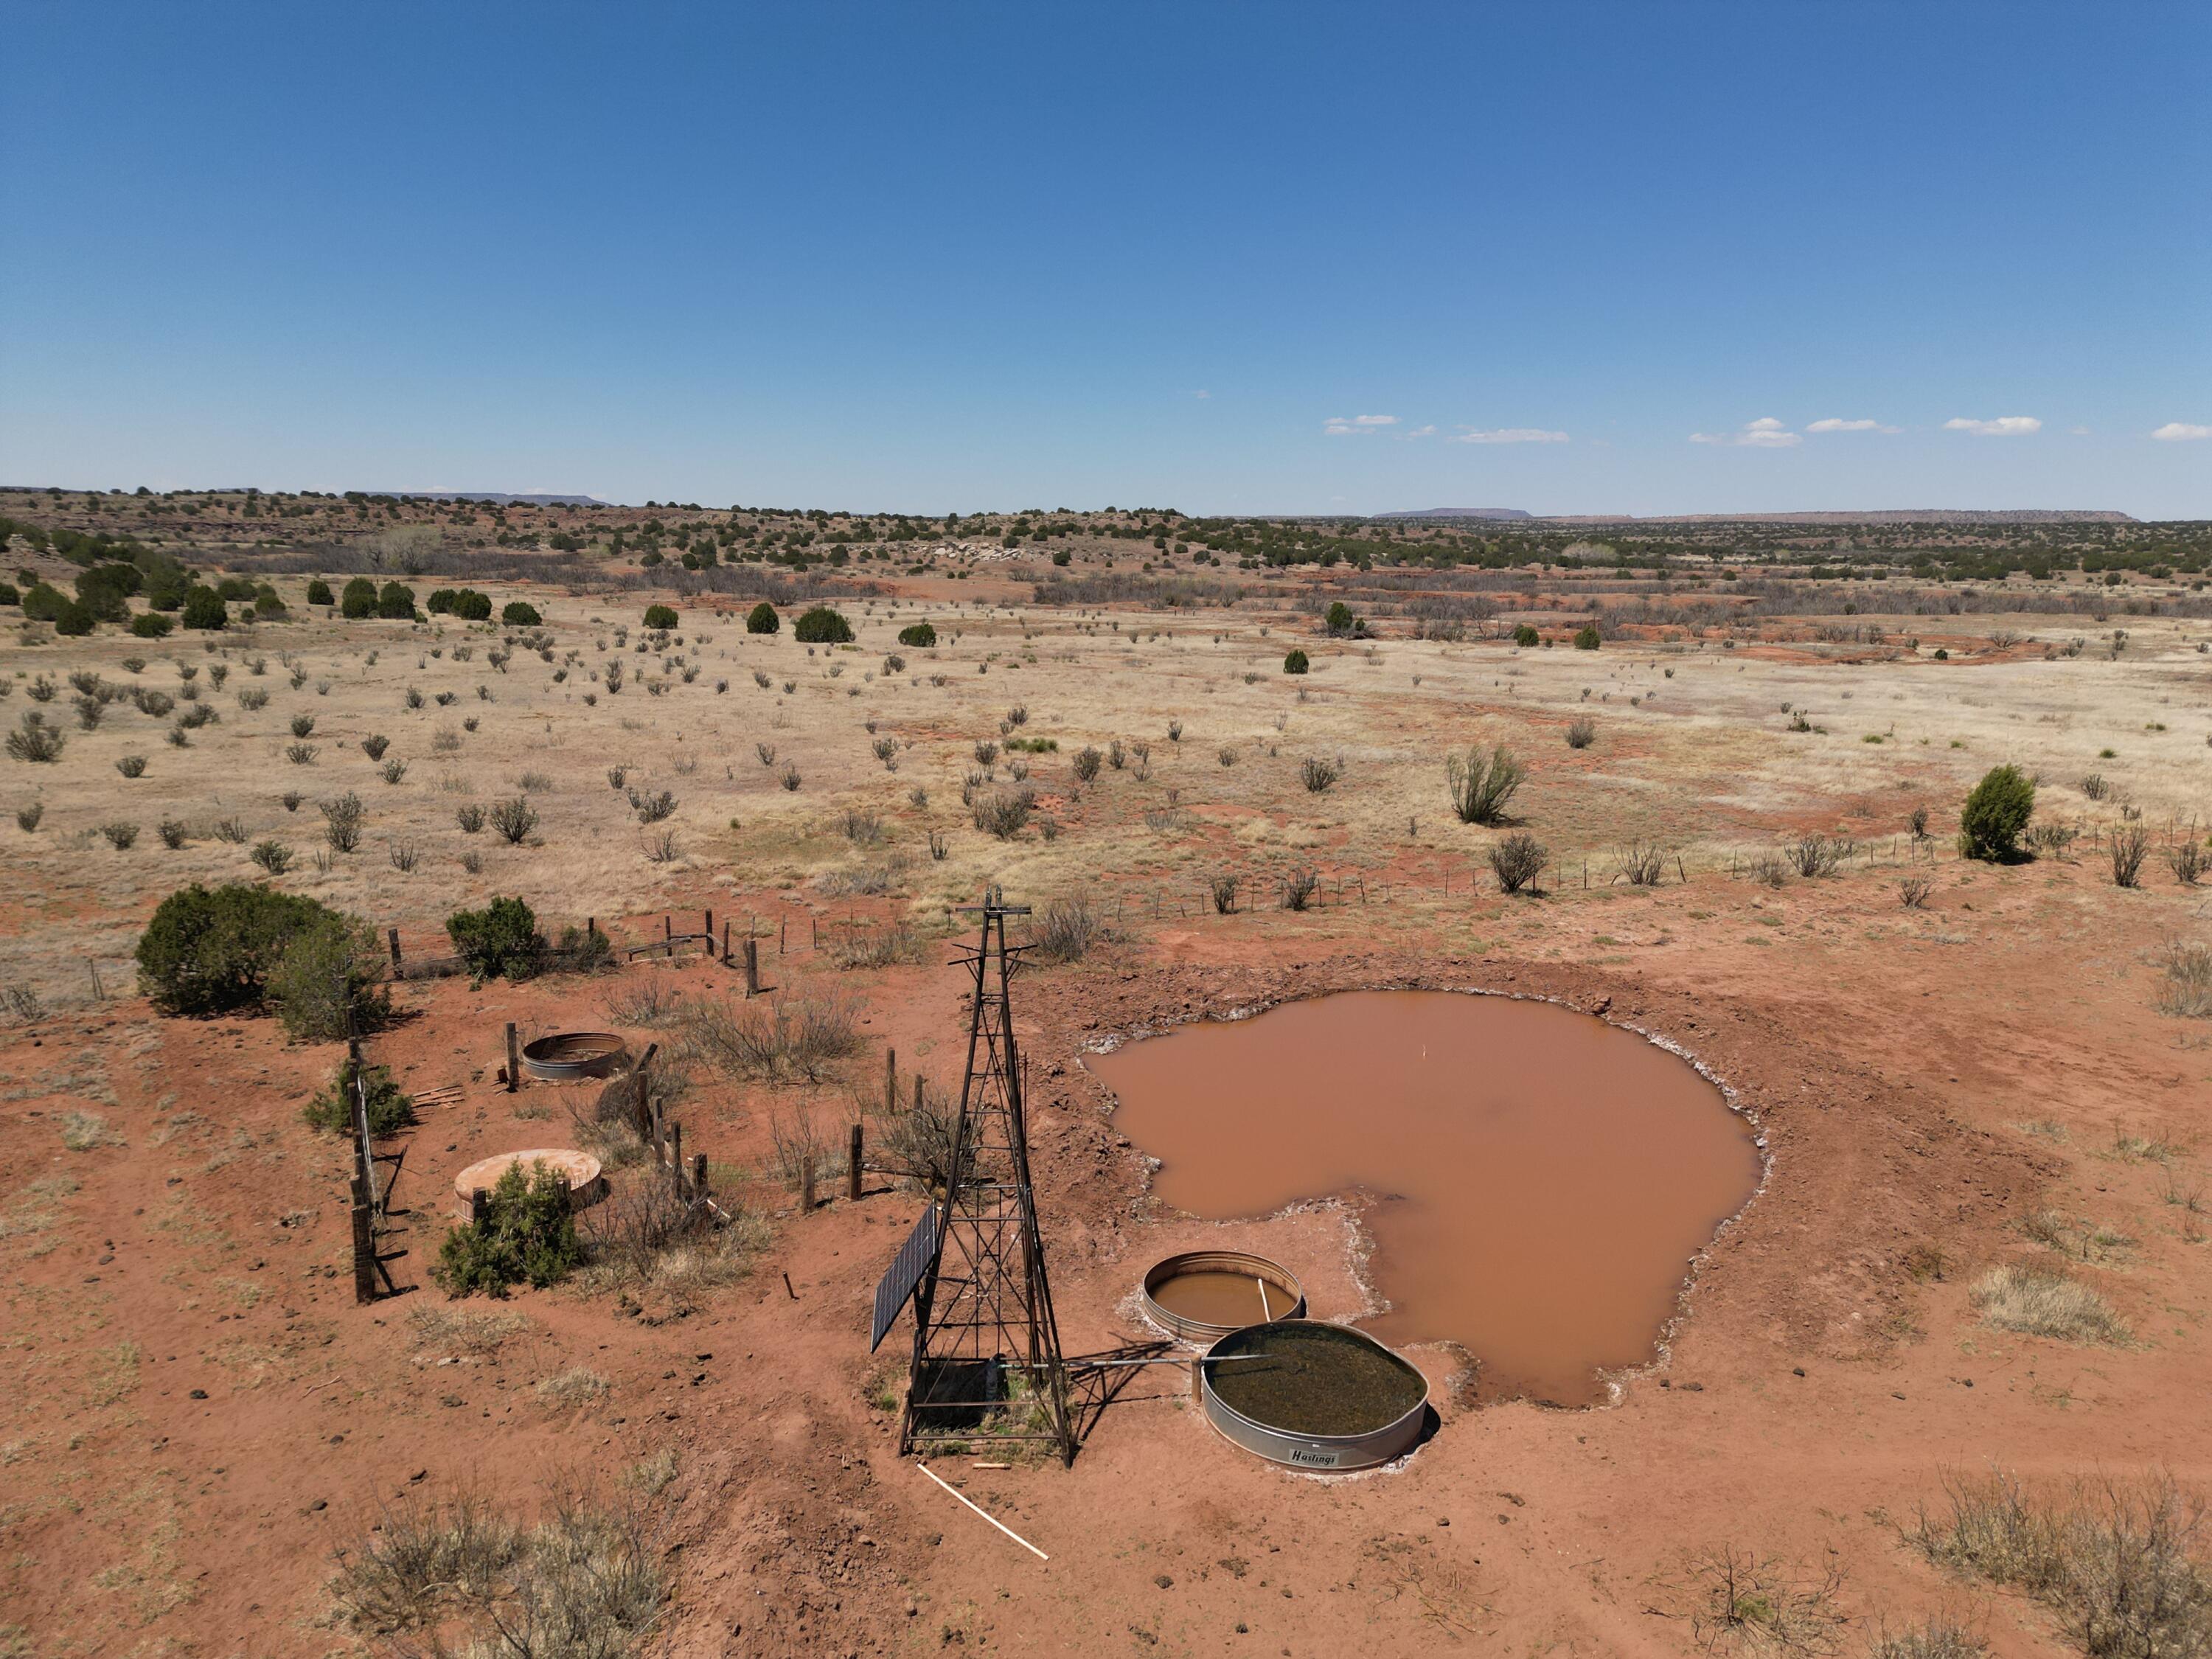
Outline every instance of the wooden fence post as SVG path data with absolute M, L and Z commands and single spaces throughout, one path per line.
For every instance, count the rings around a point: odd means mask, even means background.
M 848 1146 L 848 1200 L 857 1201 L 861 1194 L 861 1174 L 863 1158 L 863 1125 L 857 1121 L 851 1125 Z
M 813 1156 L 811 1151 L 802 1154 L 800 1200 L 802 1214 L 811 1213 L 816 1206 L 816 1171 Z
M 684 1164 L 681 1123 L 678 1121 L 670 1124 L 667 1161 L 672 1179 L 680 1191 Z
M 356 1304 L 367 1304 L 375 1300 L 375 1271 L 374 1230 L 369 1202 L 362 1177 L 356 1173 L 349 1182 L 352 1200 L 351 1220 L 354 1265 L 354 1285 Z
M 394 927 L 387 929 L 387 937 L 392 971 L 395 979 L 402 977 L 403 965 L 402 953 L 398 927 Z
M 896 1112 L 897 1098 L 896 1048 L 887 1048 L 884 1092 L 885 1109 L 887 1113 Z
M 706 1153 L 695 1154 L 691 1180 L 691 1195 L 694 1200 L 703 1202 L 708 1197 L 708 1158 Z
M 506 1025 L 506 1041 L 507 1061 L 507 1092 L 514 1092 L 519 1090 L 520 1065 L 520 1049 L 516 1023 L 509 1022 Z
M 714 914 L 710 907 L 704 911 L 704 947 L 706 956 L 711 960 L 714 956 Z
M 748 998 L 758 995 L 760 991 L 757 939 L 749 937 L 744 942 L 744 957 L 745 994 Z

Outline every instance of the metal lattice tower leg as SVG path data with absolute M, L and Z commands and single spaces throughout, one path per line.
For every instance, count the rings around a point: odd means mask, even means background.
M 1009 985 L 1023 948 L 1007 945 L 1006 918 L 1030 914 L 1026 906 L 1008 906 L 994 887 L 980 906 L 965 908 L 981 917 L 980 939 L 959 960 L 973 975 L 967 1060 L 936 1252 L 917 1289 L 915 1340 L 900 1443 L 903 1453 L 953 1442 L 1049 1441 L 1066 1463 L 1074 1455 L 1066 1379 L 1036 1218 L 1027 1144 L 1023 1065 L 1012 1030 Z

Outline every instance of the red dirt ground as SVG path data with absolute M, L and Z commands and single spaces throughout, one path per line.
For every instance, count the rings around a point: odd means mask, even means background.
M 895 1417 L 869 1402 L 900 1376 L 905 1325 L 866 1353 L 867 1297 L 921 1200 L 876 1182 L 807 1218 L 759 1182 L 750 1200 L 782 1214 L 752 1277 L 686 1318 L 575 1294 L 518 1295 L 532 1328 L 489 1364 L 428 1350 L 410 1309 L 443 1298 L 426 1284 L 453 1173 L 486 1153 L 556 1142 L 574 1091 L 495 1082 L 502 1023 L 605 1025 L 604 985 L 453 981 L 402 992 L 410 1018 L 374 1046 L 410 1088 L 465 1085 L 411 1137 L 399 1192 L 424 1212 L 401 1281 L 426 1286 L 366 1310 L 352 1300 L 339 1143 L 306 1130 L 298 1105 L 329 1075 L 331 1049 L 285 1048 L 268 1021 L 156 1021 L 141 1002 L 40 1030 L 4 1050 L 7 1353 L 0 1452 L 8 1466 L 0 1653 L 320 1654 L 353 1645 L 327 1621 L 331 1553 L 371 1522 L 380 1502 L 466 1486 L 526 1504 L 549 1479 L 597 1476 L 672 1447 L 672 1653 L 1677 1654 L 1692 1650 L 1696 1565 L 1726 1544 L 1778 1558 L 1801 1577 L 1842 1568 L 1856 1650 L 1880 1619 L 1970 1606 L 2000 1656 L 2063 1650 L 2038 1610 L 1941 1578 L 1899 1542 L 1899 1528 L 1952 1471 L 2165 1469 L 2200 1480 L 2211 1452 L 2204 1251 L 2160 1200 L 2164 1171 L 2108 1151 L 2115 1124 L 2189 1147 L 2208 1100 L 2205 1054 L 2148 1007 L 2126 918 L 2094 920 L 2087 872 L 2009 870 L 1936 900 L 1957 941 L 1869 942 L 1865 883 L 1802 884 L 1764 908 L 1801 933 L 1780 953 L 1744 948 L 1747 887 L 1673 888 L 1603 916 L 1614 934 L 1656 935 L 1600 967 L 1456 953 L 1455 915 L 1391 918 L 1398 944 L 1363 943 L 1341 912 L 1295 933 L 1285 917 L 1164 924 L 1079 965 L 1025 975 L 1017 1006 L 1035 1073 L 1035 1162 L 1064 1340 L 1072 1353 L 1135 1334 L 1127 1297 L 1146 1265 L 1201 1242 L 1256 1249 L 1292 1265 L 1313 1314 L 1342 1317 L 1366 1306 L 1351 1218 L 1330 1205 L 1222 1227 L 1155 1213 L 1082 1046 L 1126 1031 L 1354 986 L 1476 987 L 1554 998 L 1674 1041 L 1735 1091 L 1770 1136 L 1767 1187 L 1700 1269 L 1668 1350 L 1615 1407 L 1480 1405 L 1439 1386 L 1442 1431 L 1402 1468 L 1352 1479 L 1293 1476 L 1218 1438 L 1184 1399 L 1180 1372 L 1144 1372 L 1087 1425 L 1073 1469 L 942 1468 L 975 1501 L 1051 1556 L 1040 1562 L 977 1521 L 896 1455 Z M 2135 1243 L 2091 1272 L 2135 1325 L 2129 1349 L 2085 1349 L 2002 1334 L 1978 1323 L 1967 1285 L 2024 1247 L 2019 1223 L 2035 1207 L 2109 1221 Z M 870 1037 L 940 1080 L 960 1025 L 959 976 L 934 966 L 848 977 L 867 998 Z M 788 1095 L 703 1086 L 685 1109 L 687 1146 L 759 1165 L 771 1107 Z M 531 1385 L 572 1365 L 611 1384 L 601 1402 L 574 1411 L 541 1404 Z M 65 1151 L 62 1114 L 94 1105 L 120 1144 Z M 1593 924 L 1572 895 L 1549 902 L 1565 932 Z M 1456 1366 L 1440 1351 L 1413 1355 L 1440 1386 Z M 39 1196 L 33 1183 L 67 1176 L 75 1194 Z

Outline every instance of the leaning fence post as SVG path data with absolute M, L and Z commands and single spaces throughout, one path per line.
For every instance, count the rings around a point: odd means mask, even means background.
M 861 1194 L 861 1174 L 863 1157 L 863 1125 L 856 1121 L 850 1127 L 848 1148 L 848 1188 L 847 1194 L 848 1200 L 858 1200 Z
M 403 963 L 398 931 L 396 927 L 387 928 L 387 937 L 392 970 L 395 978 L 401 977 Z
M 506 1042 L 507 1058 L 507 1092 L 514 1092 L 519 1089 L 520 1058 L 520 1048 L 517 1024 L 512 1021 L 506 1024 Z

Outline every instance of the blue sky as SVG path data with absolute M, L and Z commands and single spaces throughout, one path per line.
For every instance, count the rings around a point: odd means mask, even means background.
M 2011 3 L 934 6 L 3 4 L 0 125 L 0 482 L 87 485 L 561 489 L 608 497 L 919 511 L 1172 504 L 1191 511 L 1369 511 L 1444 505 L 1632 513 L 1892 507 L 2100 507 L 2164 518 L 2212 514 L 2212 5 Z

